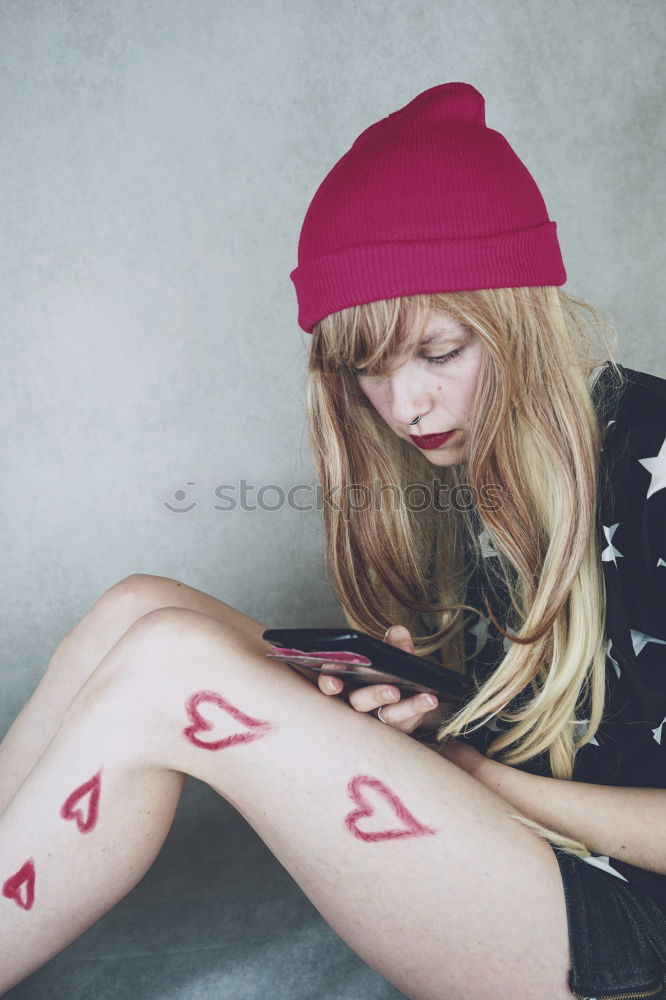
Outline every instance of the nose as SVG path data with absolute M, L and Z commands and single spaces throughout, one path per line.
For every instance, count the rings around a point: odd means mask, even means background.
M 409 371 L 405 370 L 410 366 L 405 366 L 405 368 L 387 377 L 387 389 L 391 414 L 395 422 L 406 427 L 418 416 L 424 417 L 430 408 L 429 395 L 425 388 L 420 382 L 418 375 L 413 370 Z

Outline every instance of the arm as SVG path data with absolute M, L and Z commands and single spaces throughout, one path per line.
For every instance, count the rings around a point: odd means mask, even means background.
M 666 789 L 622 787 L 594 784 L 535 775 L 485 757 L 473 748 L 459 740 L 452 740 L 442 746 L 443 755 L 466 770 L 524 815 L 547 827 L 584 843 L 591 852 L 612 857 L 653 872 L 666 875 Z
M 580 841 L 593 853 L 608 856 L 666 876 L 666 789 L 616 787 L 539 776 L 487 758 L 462 740 L 454 739 L 432 746 L 432 735 L 441 723 L 441 704 L 431 711 L 415 715 L 411 709 L 403 729 L 471 774 L 522 814 L 548 828 Z M 394 635 L 392 642 L 410 652 L 415 650 L 408 631 L 406 637 Z M 368 697 L 374 688 L 370 687 L 356 697 Z

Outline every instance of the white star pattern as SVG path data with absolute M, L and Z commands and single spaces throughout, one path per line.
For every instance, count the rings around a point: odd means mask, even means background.
M 659 453 L 655 456 L 638 460 L 651 475 L 651 480 L 646 497 L 649 498 L 658 491 L 666 487 L 666 438 L 665 438 L 660 449 Z
M 504 727 L 499 726 L 495 717 L 494 717 L 486 724 L 486 728 L 492 731 L 504 731 Z
M 606 426 L 606 430 L 613 424 L 615 423 L 615 420 L 611 420 L 607 422 Z M 602 445 L 601 450 L 603 453 L 604 451 L 604 449 Z
M 657 562 L 657 569 L 661 566 L 665 566 L 666 568 L 666 561 L 662 558 L 660 557 Z
M 589 724 L 590 719 L 581 719 L 583 720 L 578 720 L 572 723 L 574 727 L 574 732 L 573 737 L 574 741 L 578 741 L 585 733 Z M 589 745 L 600 746 L 595 735 L 589 742 Z
M 469 631 L 476 639 L 476 647 L 473 655 L 476 656 L 485 643 L 487 635 L 490 620 L 487 615 L 480 614 L 477 622 Z
M 653 642 L 666 645 L 666 640 L 662 640 L 632 629 L 630 630 L 632 643 L 635 655 L 638 656 L 648 642 Z M 660 746 L 663 727 L 666 722 L 666 717 L 659 726 L 651 731 L 654 739 Z M 611 659 L 615 664 L 618 675 L 620 675 L 619 666 Z
M 599 868 L 627 882 L 629 881 L 616 870 L 609 865 L 609 856 L 593 855 L 594 856 L 582 858 L 582 860 L 591 865 Z
M 666 645 L 666 640 L 662 640 L 645 634 L 636 630 L 631 629 L 631 638 L 635 655 L 638 656 L 648 642 L 652 642 Z
M 606 651 L 606 657 L 610 660 L 614 667 L 617 676 L 619 679 L 621 672 L 618 662 L 610 655 L 610 649 L 612 645 L 612 641 L 613 640 L 609 639 L 607 644 Z
M 615 532 L 619 525 L 619 522 L 610 526 L 603 525 L 603 530 L 608 544 L 601 554 L 601 561 L 612 561 L 616 564 L 616 556 L 623 558 L 623 555 L 615 547 L 612 542 L 612 539 Z
M 483 558 L 487 558 L 499 555 L 494 547 L 486 529 L 484 527 L 478 537 L 481 549 L 481 554 Z

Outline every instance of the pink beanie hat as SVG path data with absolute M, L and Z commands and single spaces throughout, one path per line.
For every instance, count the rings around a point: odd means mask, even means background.
M 567 278 L 553 221 L 549 220 L 544 200 L 531 174 L 501 134 L 485 125 L 485 98 L 470 83 L 452 82 L 426 89 L 402 108 L 366 128 L 321 182 L 306 212 L 298 243 L 298 265 L 290 274 L 297 294 L 299 327 L 310 334 L 315 323 L 327 315 L 350 306 L 398 296 L 484 288 L 564 284 Z

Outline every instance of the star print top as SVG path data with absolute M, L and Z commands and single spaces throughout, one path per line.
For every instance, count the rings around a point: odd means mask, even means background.
M 626 382 L 620 389 L 613 367 L 607 364 L 597 370 L 591 393 L 604 435 L 600 460 L 597 520 L 606 593 L 606 667 L 607 685 L 604 717 L 594 739 L 576 752 L 572 780 L 616 786 L 666 788 L 666 379 L 617 365 Z M 509 647 L 484 613 L 477 570 L 469 584 L 466 602 L 482 611 L 482 622 L 475 620 L 465 636 L 468 672 L 483 680 L 498 664 Z M 594 855 L 584 860 L 649 893 L 666 914 L 666 877 L 611 857 Z M 463 738 L 483 752 L 498 731 L 509 726 L 501 719 Z M 532 773 L 552 776 L 547 753 L 517 766 Z M 497 557 L 491 545 L 481 538 L 483 558 Z

